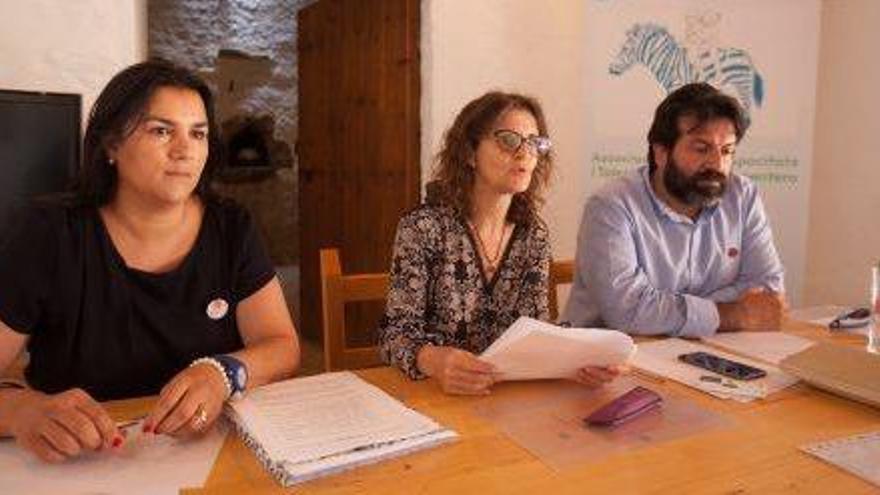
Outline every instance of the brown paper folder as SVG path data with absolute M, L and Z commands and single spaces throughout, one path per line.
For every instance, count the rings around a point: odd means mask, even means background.
M 845 397 L 880 408 L 880 355 L 868 353 L 864 349 L 832 344 L 820 343 L 784 359 L 779 365 L 783 370 L 798 377 L 814 386 Z

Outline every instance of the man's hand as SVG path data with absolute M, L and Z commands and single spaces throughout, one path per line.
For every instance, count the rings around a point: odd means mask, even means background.
M 717 303 L 721 322 L 719 331 L 775 331 L 780 330 L 783 319 L 787 312 L 788 307 L 784 297 L 784 293 L 780 293 L 758 288 L 753 288 L 744 292 L 738 300 L 732 303 Z
M 453 347 L 426 345 L 418 352 L 417 365 L 422 372 L 436 379 L 445 393 L 452 394 L 483 395 L 488 394 L 490 388 L 495 382 L 495 370 L 492 365 L 480 360 L 472 353 Z

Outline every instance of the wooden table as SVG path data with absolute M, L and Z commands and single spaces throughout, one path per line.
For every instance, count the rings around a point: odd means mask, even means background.
M 649 385 L 656 390 L 685 397 L 697 405 L 727 418 L 727 425 L 562 469 L 550 466 L 501 432 L 496 424 L 477 413 L 481 404 L 492 398 L 444 396 L 433 381 L 410 382 L 394 369 L 378 368 L 359 371 L 361 377 L 461 434 L 459 441 L 284 489 L 274 482 L 240 441 L 232 436 L 227 439 L 204 488 L 183 491 L 194 494 L 301 493 L 450 493 L 454 494 L 523 493 L 546 495 L 561 493 L 681 493 L 758 494 L 781 493 L 853 494 L 878 492 L 871 484 L 797 450 L 799 445 L 880 428 L 880 411 L 800 384 L 763 400 L 747 403 L 720 400 L 670 381 L 657 381 Z M 817 339 L 863 345 L 864 337 L 849 335 L 829 335 L 827 330 L 798 323 L 787 323 L 787 331 Z M 492 396 L 500 397 L 539 393 L 544 383 L 505 383 L 496 385 Z M 117 411 L 132 415 L 147 406 L 145 402 L 133 401 L 111 406 Z

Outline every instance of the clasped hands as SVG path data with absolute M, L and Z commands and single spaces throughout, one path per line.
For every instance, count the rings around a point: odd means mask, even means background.
M 102 405 L 81 389 L 72 389 L 56 394 L 47 394 L 28 389 L 17 393 L 15 410 L 12 416 L 10 432 L 22 448 L 31 452 L 44 461 L 55 463 L 89 452 L 122 447 L 125 441 L 125 436 Z M 164 386 L 153 409 L 143 422 L 143 432 L 181 437 L 193 436 L 207 431 L 220 416 L 227 394 L 226 385 L 216 369 L 207 364 L 199 364 L 182 370 Z
M 780 329 L 784 318 L 788 310 L 788 306 L 785 299 L 784 293 L 772 291 L 760 288 L 752 288 L 743 292 L 736 301 L 729 303 L 718 303 L 719 315 L 721 320 L 720 331 L 775 331 Z
M 489 393 L 492 385 L 497 381 L 498 375 L 497 370 L 491 364 L 481 360 L 473 354 L 467 351 L 453 347 L 426 345 L 421 348 L 417 357 L 417 366 L 423 373 L 434 378 L 445 393 L 467 395 L 485 395 Z M 613 380 L 623 371 L 623 367 L 596 367 L 588 366 L 580 369 L 574 379 L 578 382 L 592 388 L 601 386 Z

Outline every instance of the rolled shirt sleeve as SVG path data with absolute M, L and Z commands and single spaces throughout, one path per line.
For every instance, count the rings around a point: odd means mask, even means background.
M 717 326 L 718 314 L 711 301 L 692 302 L 683 294 L 654 287 L 649 281 L 633 238 L 636 227 L 630 214 L 616 202 L 595 196 L 587 203 L 579 231 L 576 280 L 572 290 L 573 306 L 566 308 L 570 323 L 580 326 L 598 323 L 635 334 L 656 334 L 691 335 L 701 332 L 711 333 Z M 576 315 L 578 301 L 586 307 L 585 314 L 594 316 L 586 321 Z M 715 327 L 707 328 L 701 325 L 715 320 Z M 709 310 L 714 308 L 714 318 Z
M 720 325 L 720 316 L 716 303 L 711 300 L 691 295 L 683 294 L 682 297 L 686 307 L 684 323 L 677 332 L 671 332 L 671 335 L 685 337 L 700 337 L 714 334 L 717 329 Z
M 783 269 L 774 245 L 768 220 L 756 188 L 748 179 L 732 175 L 727 193 L 719 205 L 707 209 L 694 221 L 673 212 L 652 193 L 647 167 L 636 173 L 610 183 L 587 201 L 579 230 L 575 279 L 563 319 L 575 326 L 606 326 L 636 334 L 696 337 L 714 334 L 721 323 L 716 303 L 734 301 L 749 287 L 762 287 L 776 291 L 783 291 Z

